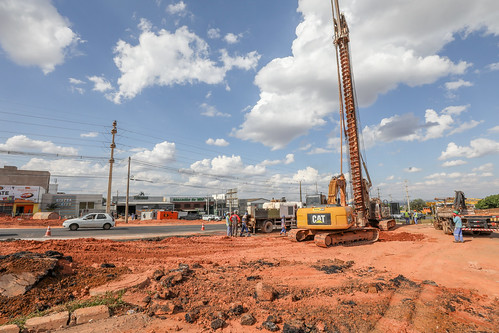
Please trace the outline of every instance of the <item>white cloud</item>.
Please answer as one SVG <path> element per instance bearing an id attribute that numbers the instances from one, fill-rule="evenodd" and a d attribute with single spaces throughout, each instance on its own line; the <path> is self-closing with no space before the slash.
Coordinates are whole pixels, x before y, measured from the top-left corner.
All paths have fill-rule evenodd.
<path id="1" fill-rule="evenodd" d="M 395 176 L 393 175 L 389 176 L 385 179 L 388 181 L 394 180 L 395 178 Z"/>
<path id="2" fill-rule="evenodd" d="M 221 37 L 220 33 L 220 29 L 216 28 L 210 28 L 207 33 L 208 37 L 208 38 L 213 39 L 217 39 Z"/>
<path id="3" fill-rule="evenodd" d="M 437 6 L 429 0 L 402 3 L 388 0 L 380 7 L 366 0 L 342 3 L 342 8 L 346 15 L 352 35 L 351 49 L 359 106 L 371 105 L 378 96 L 402 85 L 413 87 L 434 83 L 441 78 L 465 73 L 471 64 L 464 62 L 454 62 L 448 58 L 438 55 L 442 48 L 453 40 L 453 34 L 464 31 L 468 33 L 482 29 L 489 33 L 497 32 L 498 14 L 492 14 L 490 9 L 498 6 L 493 0 L 485 1 L 471 10 L 463 0 L 458 3 L 445 0 Z M 274 149 L 282 148 L 294 139 L 306 134 L 312 129 L 324 125 L 327 116 L 337 109 L 337 96 L 330 91 L 337 91 L 335 55 L 331 39 L 332 23 L 330 1 L 309 0 L 299 2 L 298 10 L 304 19 L 296 28 L 296 37 L 292 44 L 292 56 L 273 59 L 258 72 L 255 82 L 260 90 L 260 99 L 246 115 L 243 123 L 233 131 L 233 135 L 244 140 L 259 142 Z M 272 124 L 275 130 L 270 130 L 263 124 Z M 287 118 L 282 120 L 282 110 L 286 110 Z M 426 10 L 434 7 L 430 16 Z M 420 26 L 424 20 L 425 26 Z"/>
<path id="4" fill-rule="evenodd" d="M 331 153 L 332 151 L 333 150 L 323 148 L 321 147 L 317 147 L 306 153 L 310 155 L 320 154 Z"/>
<path id="5" fill-rule="evenodd" d="M 272 165 L 284 164 L 286 165 L 290 164 L 294 162 L 294 154 L 287 154 L 284 160 L 264 160 L 264 161 L 259 164 L 263 166 Z"/>
<path id="6" fill-rule="evenodd" d="M 52 175 L 58 174 L 74 176 L 81 175 L 100 175 L 104 176 L 107 175 L 108 169 L 108 164 L 94 163 L 87 161 L 82 161 L 65 159 L 49 160 L 38 158 L 33 158 L 26 164 L 21 169 L 46 170 L 50 171 Z M 93 193 L 98 192 L 94 189 Z M 81 182 L 80 178 L 78 181 Z"/>
<path id="7" fill-rule="evenodd" d="M 468 81 L 464 81 L 463 79 L 459 79 L 458 81 L 454 81 L 446 82 L 445 85 L 446 89 L 449 90 L 456 90 L 462 87 L 468 87 L 473 86 L 473 83 L 472 83 Z"/>
<path id="8" fill-rule="evenodd" d="M 304 151 L 309 150 L 312 146 L 312 144 L 307 144 L 297 149 L 301 150 L 299 151 Z"/>
<path id="9" fill-rule="evenodd" d="M 24 151 L 22 152 L 31 151 L 37 151 L 45 153 L 63 154 L 68 155 L 75 155 L 79 152 L 76 148 L 70 147 L 66 147 L 58 146 L 53 143 L 49 141 L 33 140 L 24 135 L 16 135 L 6 140 L 5 144 L 0 144 L 0 149 L 16 151 Z"/>
<path id="10" fill-rule="evenodd" d="M 494 167 L 493 164 L 494 163 L 487 163 L 483 165 L 482 165 L 479 167 L 473 168 L 472 171 L 475 172 L 488 173 L 492 172 Z"/>
<path id="11" fill-rule="evenodd" d="M 240 156 L 224 156 L 219 156 L 212 159 L 204 159 L 191 164 L 190 170 L 199 173 L 205 173 L 213 175 L 262 175 L 265 171 L 265 167 L 260 165 L 244 165 Z"/>
<path id="12" fill-rule="evenodd" d="M 462 165 L 467 164 L 467 162 L 463 160 L 450 160 L 452 161 L 447 161 L 442 164 L 442 167 L 450 167 Z"/>
<path id="13" fill-rule="evenodd" d="M 87 138 L 93 138 L 98 136 L 100 134 L 97 132 L 90 132 L 88 133 L 82 133 L 81 132 L 80 137 Z"/>
<path id="14" fill-rule="evenodd" d="M 69 80 L 70 84 L 77 85 L 85 84 L 86 82 L 83 81 L 75 78 L 69 78 Z"/>
<path id="15" fill-rule="evenodd" d="M 105 92 L 113 89 L 113 88 L 110 82 L 105 79 L 104 77 L 92 76 L 87 78 L 94 83 L 94 87 L 92 90 L 100 92 Z"/>
<path id="16" fill-rule="evenodd" d="M 476 126 L 482 122 L 480 121 L 471 120 L 467 122 L 462 122 L 459 126 L 455 127 L 456 123 L 460 123 L 458 116 L 469 108 L 469 104 L 460 106 L 450 106 L 445 108 L 440 112 L 430 109 L 425 110 L 425 116 L 424 123 L 421 123 L 419 119 L 411 113 L 400 115 L 395 115 L 391 117 L 382 119 L 379 125 L 365 126 L 362 132 L 367 149 L 380 142 L 390 142 L 398 140 L 403 141 L 424 141 L 463 132 Z"/>
<path id="17" fill-rule="evenodd" d="M 250 52 L 245 56 L 232 58 L 222 52 L 224 66 L 219 66 L 209 58 L 209 49 L 208 44 L 185 26 L 179 28 L 173 33 L 162 28 L 157 34 L 151 30 L 151 24 L 144 24 L 145 20 L 143 18 L 139 26 L 142 30 L 137 45 L 132 45 L 122 40 L 118 41 L 114 51 L 116 55 L 113 60 L 122 74 L 118 81 L 118 91 L 113 94 L 113 102 L 120 104 L 123 100 L 133 98 L 145 88 L 153 85 L 166 86 L 201 83 L 212 84 L 219 84 L 223 82 L 227 71 L 235 67 L 243 69 L 251 68 L 260 56 L 255 52 Z"/>
<path id="18" fill-rule="evenodd" d="M 223 139 L 216 139 L 208 138 L 210 139 L 206 140 L 206 144 L 211 145 L 220 146 L 222 147 L 227 146 L 230 144 L 226 140 L 222 138 Z"/>
<path id="19" fill-rule="evenodd" d="M 458 115 L 468 110 L 470 106 L 471 105 L 463 105 L 459 106 L 449 106 L 443 109 L 442 112 L 442 113 L 452 115 Z"/>
<path id="20" fill-rule="evenodd" d="M 71 30 L 69 21 L 60 15 L 50 0 L 25 0 L 21 1 L 13 0 L 4 0 L 0 2 L 0 44 L 3 49 L 14 62 L 23 66 L 39 66 L 45 74 L 52 72 L 56 66 L 63 63 L 68 52 L 68 48 L 77 43 L 79 39 L 77 35 Z"/>
<path id="21" fill-rule="evenodd" d="M 405 168 L 404 171 L 404 172 L 413 173 L 422 171 L 422 169 L 415 167 L 407 167 L 409 168 Z"/>
<path id="22" fill-rule="evenodd" d="M 203 108 L 204 110 L 201 114 L 208 117 L 231 117 L 231 115 L 227 113 L 223 113 L 217 110 L 216 107 L 209 105 L 206 103 L 202 103 L 201 106 L 202 110 Z"/>
<path id="23" fill-rule="evenodd" d="M 186 4 L 182 1 L 179 2 L 175 4 L 171 4 L 166 7 L 166 11 L 171 14 L 177 14 L 181 16 L 184 16 L 186 13 Z"/>
<path id="24" fill-rule="evenodd" d="M 495 71 L 499 70 L 499 62 L 495 63 L 493 63 L 487 66 L 490 69 L 488 70 Z"/>
<path id="25" fill-rule="evenodd" d="M 450 132 L 449 135 L 460 133 L 473 128 L 483 122 L 484 121 L 480 121 L 470 120 L 472 121 L 462 123 L 461 125 Z"/>
<path id="26" fill-rule="evenodd" d="M 255 51 L 250 52 L 245 56 L 239 56 L 233 57 L 229 56 L 226 50 L 222 48 L 220 60 L 224 63 L 225 70 L 229 70 L 235 67 L 246 70 L 255 69 L 261 56 Z"/>
<path id="27" fill-rule="evenodd" d="M 239 42 L 239 40 L 242 36 L 242 34 L 237 34 L 229 33 L 224 36 L 224 40 L 229 44 L 234 44 Z"/>
<path id="28" fill-rule="evenodd" d="M 499 125 L 494 127 L 493 127 L 487 130 L 490 132 L 497 133 L 499 133 Z"/>
<path id="29" fill-rule="evenodd" d="M 470 146 L 459 146 L 452 142 L 449 143 L 445 151 L 442 152 L 438 160 L 444 160 L 457 157 L 472 158 L 480 157 L 486 155 L 499 153 L 499 142 L 484 138 L 478 138 L 470 141 Z"/>
<path id="30" fill-rule="evenodd" d="M 176 153 L 175 143 L 167 142 L 169 141 L 165 141 L 160 143 L 156 144 L 152 150 L 144 149 L 144 148 L 140 151 L 131 156 L 132 160 L 134 159 L 146 162 L 158 164 L 165 164 L 171 162 L 175 160 L 175 151 Z"/>

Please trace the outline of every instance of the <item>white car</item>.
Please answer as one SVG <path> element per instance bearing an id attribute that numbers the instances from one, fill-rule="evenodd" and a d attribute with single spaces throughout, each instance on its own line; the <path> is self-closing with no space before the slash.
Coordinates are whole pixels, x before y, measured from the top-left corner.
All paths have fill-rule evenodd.
<path id="1" fill-rule="evenodd" d="M 115 226 L 115 222 L 112 216 L 106 213 L 91 213 L 79 218 L 69 219 L 63 222 L 62 226 L 67 229 L 74 231 L 78 230 L 80 228 L 101 228 L 105 230 L 109 230 L 110 228 Z"/>
<path id="2" fill-rule="evenodd" d="M 218 216 L 213 214 L 208 214 L 210 215 L 203 215 L 202 218 L 203 220 L 208 221 L 221 221 L 221 217 Z"/>

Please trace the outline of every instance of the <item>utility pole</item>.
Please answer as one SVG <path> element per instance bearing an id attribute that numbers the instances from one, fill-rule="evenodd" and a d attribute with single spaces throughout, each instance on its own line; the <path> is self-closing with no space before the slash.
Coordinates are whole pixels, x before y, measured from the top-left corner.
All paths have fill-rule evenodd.
<path id="1" fill-rule="evenodd" d="M 128 219 L 129 203 L 129 189 L 130 177 L 130 173 L 131 157 L 129 157 L 128 160 L 128 164 L 127 183 L 126 197 L 125 212 L 125 223 L 128 223 Z"/>
<path id="2" fill-rule="evenodd" d="M 380 190 L 378 186 L 377 189 L 378 199 L 381 200 L 380 197 Z"/>
<path id="3" fill-rule="evenodd" d="M 302 200 L 302 186 L 301 185 L 302 181 L 300 179 L 300 202 L 304 202 Z"/>
<path id="4" fill-rule="evenodd" d="M 111 196 L 112 182 L 112 172 L 114 160 L 114 148 L 116 147 L 115 142 L 115 135 L 117 132 L 116 125 L 117 127 L 117 122 L 113 120 L 113 129 L 111 130 L 112 138 L 112 142 L 110 146 L 111 150 L 111 156 L 109 162 L 110 165 L 109 170 L 108 188 L 106 206 L 106 213 L 110 213 Z"/>
<path id="5" fill-rule="evenodd" d="M 408 213 L 410 210 L 410 203 L 408 191 L 408 187 L 407 180 L 405 180 L 405 188 L 406 192 L 407 208 Z"/>

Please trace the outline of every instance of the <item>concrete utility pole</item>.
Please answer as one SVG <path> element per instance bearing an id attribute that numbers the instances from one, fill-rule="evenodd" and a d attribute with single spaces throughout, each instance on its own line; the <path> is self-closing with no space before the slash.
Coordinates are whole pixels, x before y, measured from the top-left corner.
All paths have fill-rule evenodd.
<path id="1" fill-rule="evenodd" d="M 126 197 L 125 212 L 125 223 L 128 223 L 129 202 L 129 191 L 130 175 L 130 171 L 131 157 L 129 157 L 128 160 L 128 164 L 127 183 Z"/>
<path id="2" fill-rule="evenodd" d="M 405 180 L 405 187 L 406 193 L 407 207 L 407 211 L 410 211 L 410 202 L 409 198 L 408 189 L 407 180 Z"/>
<path id="3" fill-rule="evenodd" d="M 300 181 L 300 202 L 302 202 L 303 204 L 302 197 L 302 186 L 301 185 L 302 181 Z"/>
<path id="4" fill-rule="evenodd" d="M 113 129 L 111 130 L 112 138 L 112 142 L 110 146 L 111 150 L 111 156 L 109 162 L 110 165 L 109 170 L 108 188 L 106 206 L 106 213 L 110 213 L 111 196 L 112 182 L 112 172 L 114 160 L 114 148 L 116 147 L 115 142 L 115 135 L 117 132 L 116 125 L 117 127 L 117 122 L 113 120 Z"/>

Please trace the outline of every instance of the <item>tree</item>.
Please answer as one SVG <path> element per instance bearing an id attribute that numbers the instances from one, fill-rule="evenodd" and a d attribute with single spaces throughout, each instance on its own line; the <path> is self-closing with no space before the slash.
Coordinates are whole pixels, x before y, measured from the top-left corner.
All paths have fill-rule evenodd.
<path id="1" fill-rule="evenodd" d="M 414 199 L 416 200 L 412 200 L 410 203 L 411 210 L 421 211 L 423 208 L 427 206 L 426 202 L 424 200 L 420 199 Z"/>
<path id="2" fill-rule="evenodd" d="M 59 208 L 59 207 L 57 203 L 51 203 L 47 205 L 46 208 L 47 211 L 54 211 Z"/>
<path id="3" fill-rule="evenodd" d="M 481 200 L 477 202 L 478 203 L 474 206 L 478 209 L 484 209 L 499 208 L 499 194 L 495 194 L 497 195 L 492 195 L 488 196 Z"/>

